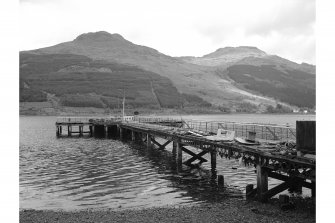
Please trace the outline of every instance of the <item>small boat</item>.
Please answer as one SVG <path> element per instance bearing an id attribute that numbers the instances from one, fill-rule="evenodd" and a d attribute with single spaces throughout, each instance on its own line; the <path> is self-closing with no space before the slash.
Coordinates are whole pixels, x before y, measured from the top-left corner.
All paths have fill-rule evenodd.
<path id="1" fill-rule="evenodd" d="M 235 131 L 226 130 L 222 129 L 218 129 L 217 135 L 211 136 L 204 136 L 206 139 L 214 141 L 233 141 L 235 136 Z"/>
<path id="2" fill-rule="evenodd" d="M 235 141 L 236 141 L 241 144 L 246 145 L 259 145 L 261 144 L 257 141 L 250 140 L 239 137 L 235 137 Z"/>
<path id="3" fill-rule="evenodd" d="M 186 132 L 192 135 L 199 136 L 197 137 L 202 137 L 204 136 L 193 131 L 188 130 L 190 131 Z"/>

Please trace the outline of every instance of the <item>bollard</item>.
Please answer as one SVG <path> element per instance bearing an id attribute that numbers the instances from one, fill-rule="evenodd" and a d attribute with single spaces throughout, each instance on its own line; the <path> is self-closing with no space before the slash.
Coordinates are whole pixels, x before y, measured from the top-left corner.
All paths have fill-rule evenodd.
<path id="1" fill-rule="evenodd" d="M 218 186 L 224 186 L 224 176 L 222 175 L 218 175 Z"/>

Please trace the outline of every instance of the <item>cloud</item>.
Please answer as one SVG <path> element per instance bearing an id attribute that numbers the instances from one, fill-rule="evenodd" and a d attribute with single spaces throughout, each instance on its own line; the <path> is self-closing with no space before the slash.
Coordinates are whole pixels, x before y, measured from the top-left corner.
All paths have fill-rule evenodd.
<path id="1" fill-rule="evenodd" d="M 137 44 L 149 46 L 171 56 L 180 56 L 187 55 L 200 56 L 210 53 L 218 48 L 228 46 L 253 45 L 271 54 L 277 54 L 298 62 L 306 61 L 311 63 L 315 63 L 315 40 L 314 36 L 315 16 L 315 0 L 260 0 L 248 1 L 236 0 L 232 1 L 218 0 L 196 1 L 179 1 L 175 0 L 165 1 L 144 0 L 140 1 L 125 0 L 121 1 L 111 0 L 82 1 L 78 0 L 21 0 L 20 9 L 20 15 L 21 49 L 32 49 L 56 44 L 62 42 L 71 40 L 82 33 L 104 30 L 113 33 L 119 33 L 127 39 Z"/>

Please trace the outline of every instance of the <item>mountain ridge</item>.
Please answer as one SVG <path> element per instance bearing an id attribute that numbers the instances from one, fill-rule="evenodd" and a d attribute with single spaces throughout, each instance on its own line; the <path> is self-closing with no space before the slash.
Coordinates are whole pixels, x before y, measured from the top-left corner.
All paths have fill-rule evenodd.
<path id="1" fill-rule="evenodd" d="M 298 64 L 280 57 L 267 54 L 256 47 L 249 46 L 231 47 L 220 48 L 213 52 L 205 55 L 198 60 L 198 64 L 191 61 L 185 57 L 172 57 L 164 54 L 152 48 L 135 44 L 127 40 L 117 33 L 112 34 L 103 31 L 80 34 L 74 40 L 62 43 L 52 46 L 29 51 L 23 51 L 20 53 L 26 53 L 40 55 L 71 54 L 76 55 L 82 55 L 97 61 L 97 60 L 106 61 L 106 63 L 117 63 L 139 67 L 145 71 L 152 72 L 163 77 L 171 80 L 173 85 L 181 95 L 193 95 L 215 106 L 221 106 L 230 107 L 234 109 L 244 102 L 251 103 L 256 106 L 269 105 L 275 105 L 281 98 L 274 98 L 271 94 L 267 95 L 256 91 L 253 89 L 243 87 L 244 83 L 238 83 L 234 79 L 232 75 L 227 68 L 231 66 L 248 65 L 254 65 L 261 66 L 270 65 L 284 73 L 288 74 L 295 69 L 305 73 L 298 75 L 308 75 L 315 66 L 307 64 Z M 203 63 L 200 60 L 207 59 L 215 61 L 216 65 Z M 276 84 L 275 86 L 287 86 L 287 83 Z M 309 86 L 312 86 L 313 81 L 309 81 Z M 286 105 L 293 108 L 294 105 Z M 235 72 L 241 69 L 234 69 Z M 286 79 L 276 81 L 286 81 Z M 273 83 L 269 79 L 268 83 Z M 285 104 L 285 100 L 280 103 Z"/>

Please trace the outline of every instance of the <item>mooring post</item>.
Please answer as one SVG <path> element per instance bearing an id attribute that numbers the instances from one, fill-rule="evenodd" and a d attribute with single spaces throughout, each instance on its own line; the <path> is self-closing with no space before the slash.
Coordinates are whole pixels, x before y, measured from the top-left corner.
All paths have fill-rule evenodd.
<path id="1" fill-rule="evenodd" d="M 210 152 L 211 160 L 211 168 L 212 176 L 216 178 L 216 163 L 217 159 L 216 161 L 217 152 L 214 147 L 211 147 L 212 151 Z"/>
<path id="2" fill-rule="evenodd" d="M 151 149 L 152 144 L 151 139 L 151 135 L 149 134 L 146 135 L 147 139 L 147 143 L 146 141 L 147 145 L 148 150 L 150 147 Z"/>
<path id="3" fill-rule="evenodd" d="M 246 199 L 248 199 L 252 198 L 254 189 L 254 185 L 252 184 L 248 184 L 246 187 Z"/>
<path id="4" fill-rule="evenodd" d="M 182 149 L 181 140 L 179 139 L 177 139 L 176 146 L 177 154 L 176 159 L 177 157 L 177 166 L 182 166 Z"/>
<path id="5" fill-rule="evenodd" d="M 257 164 L 256 168 L 257 172 L 257 195 L 259 200 L 263 202 L 267 201 L 267 197 L 263 197 L 263 194 L 268 191 L 268 173 L 266 169 L 267 168 L 262 167 L 261 164 Z"/>
<path id="6" fill-rule="evenodd" d="M 224 176 L 222 175 L 218 175 L 218 186 L 223 187 L 224 185 Z"/>
<path id="7" fill-rule="evenodd" d="M 70 125 L 68 125 L 68 136 L 70 137 L 72 133 L 72 126 Z"/>

